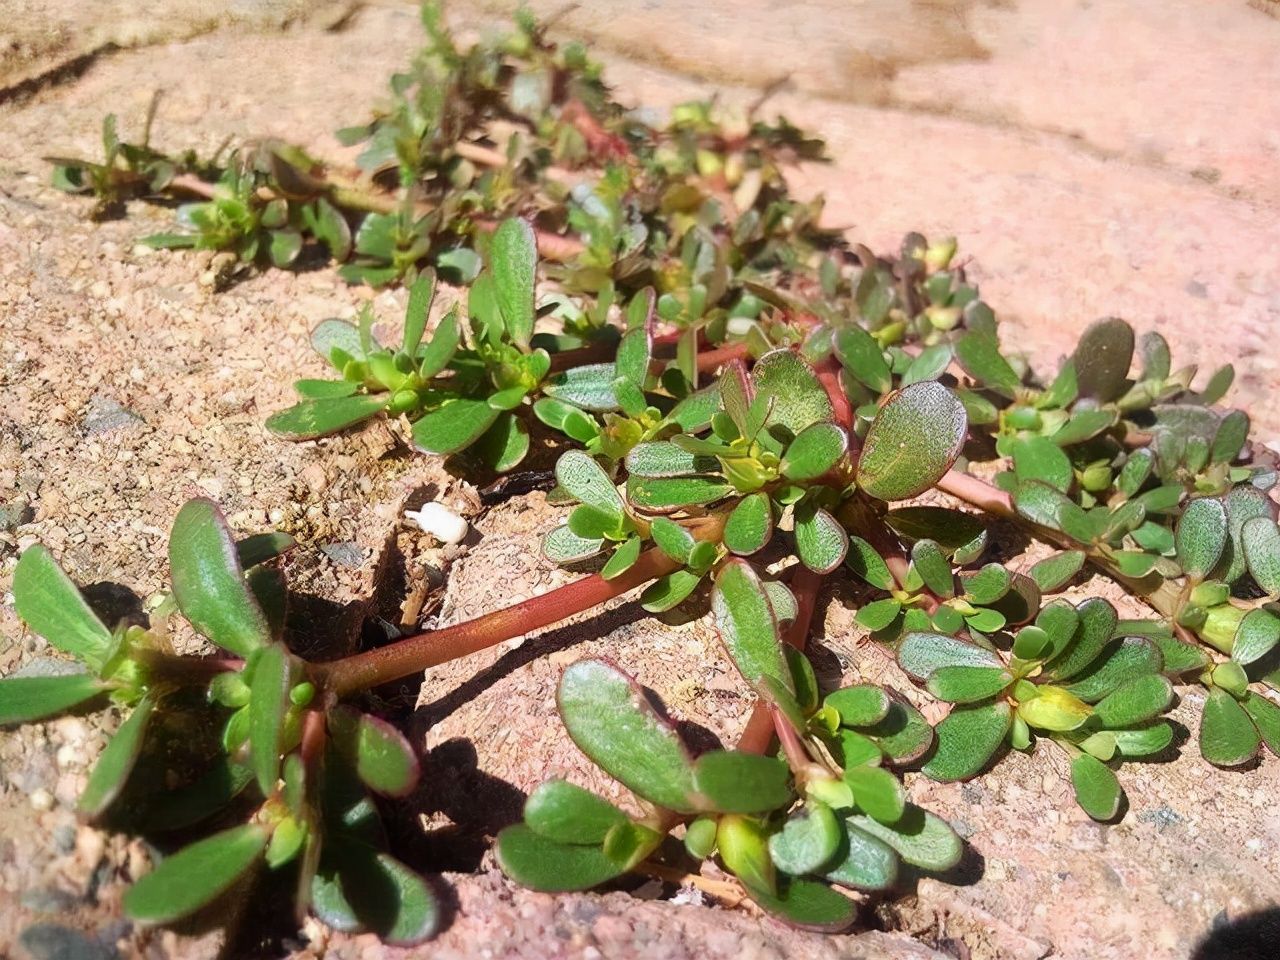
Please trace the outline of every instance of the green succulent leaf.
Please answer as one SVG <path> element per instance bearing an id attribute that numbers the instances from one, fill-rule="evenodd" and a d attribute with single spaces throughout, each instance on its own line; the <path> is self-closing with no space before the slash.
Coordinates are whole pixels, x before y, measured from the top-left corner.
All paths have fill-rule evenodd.
<path id="1" fill-rule="evenodd" d="M 1130 680 L 1148 674 L 1162 672 L 1163 658 L 1157 645 L 1149 638 L 1132 636 L 1111 644 L 1089 669 L 1064 687 L 1066 691 L 1086 702 L 1097 702 Z"/>
<path id="2" fill-rule="evenodd" d="M 1280 707 L 1271 700 L 1253 691 L 1249 691 L 1241 702 L 1243 707 L 1271 753 L 1280 756 Z"/>
<path id="3" fill-rule="evenodd" d="M 1067 732 L 1078 729 L 1090 719 L 1093 711 L 1086 703 L 1063 688 L 1046 685 L 1038 688 L 1034 697 L 1020 701 L 1017 708 L 1017 715 L 1033 728 L 1056 732 Z"/>
<path id="4" fill-rule="evenodd" d="M 734 492 L 734 488 L 717 477 L 638 478 L 633 476 L 627 480 L 627 499 L 638 508 L 656 511 L 673 510 L 683 507 L 705 505 L 725 498 Z"/>
<path id="5" fill-rule="evenodd" d="M 714 457 L 690 453 L 669 441 L 640 442 L 627 454 L 626 461 L 627 472 L 633 476 L 651 478 L 666 478 L 706 474 L 718 470 L 718 462 Z"/>
<path id="6" fill-rule="evenodd" d="M 898 767 L 913 765 L 925 756 L 934 743 L 934 729 L 916 708 L 898 699 L 892 699 L 886 716 L 878 722 L 861 730 L 865 735 L 872 738 L 891 764 Z"/>
<path id="7" fill-rule="evenodd" d="M 1174 736 L 1173 728 L 1169 723 L 1162 722 L 1134 729 L 1112 731 L 1117 751 L 1122 757 L 1133 758 L 1153 756 L 1162 752 L 1172 743 Z"/>
<path id="8" fill-rule="evenodd" d="M 836 933 L 846 930 L 855 922 L 857 911 L 853 901 L 818 882 L 797 878 L 791 878 L 783 882 L 776 893 L 748 885 L 748 891 L 751 897 L 762 909 L 793 927 L 817 932 Z"/>
<path id="9" fill-rule="evenodd" d="M 1162 675 L 1147 675 L 1130 680 L 1098 702 L 1094 707 L 1096 719 L 1105 728 L 1117 729 L 1134 726 L 1160 714 L 1168 707 L 1173 695 L 1172 684 Z"/>
<path id="10" fill-rule="evenodd" d="M 144 697 L 113 736 L 97 762 L 77 803 L 78 810 L 91 819 L 101 815 L 120 794 L 142 751 L 144 737 L 156 703 L 151 697 Z"/>
<path id="11" fill-rule="evenodd" d="M 938 872 L 948 870 L 957 865 L 963 854 L 963 843 L 950 825 L 935 815 L 915 805 L 907 804 L 903 816 L 890 826 L 863 814 L 854 814 L 848 818 L 849 825 L 881 840 L 895 850 L 903 861 L 921 869 Z"/>
<path id="12" fill-rule="evenodd" d="M 607 661 L 589 659 L 576 662 L 564 671 L 558 690 L 559 710 L 571 738 L 593 762 L 639 795 L 669 809 L 687 813 L 695 812 L 693 762 L 674 728 L 656 712 L 636 682 Z"/>
<path id="13" fill-rule="evenodd" d="M 1002 668 L 1003 664 L 998 656 L 990 650 L 957 638 L 942 634 L 916 631 L 909 633 L 903 638 L 898 650 L 898 662 L 907 673 L 918 680 L 925 681 L 939 668 L 950 666 L 972 666 Z"/>
<path id="14" fill-rule="evenodd" d="M 312 909 L 321 920 L 335 929 L 350 932 L 368 930 L 392 946 L 412 946 L 430 938 L 439 930 L 444 911 L 430 885 L 418 874 L 399 861 L 368 846 L 345 839 L 326 843 L 320 867 L 311 885 Z"/>
<path id="15" fill-rule="evenodd" d="M 839 461 L 847 449 L 848 439 L 843 429 L 830 422 L 817 422 L 801 431 L 787 448 L 781 467 L 782 472 L 788 479 L 798 482 L 816 479 L 831 470 Z"/>
<path id="16" fill-rule="evenodd" d="M 837 330 L 833 339 L 834 349 L 842 365 L 860 382 L 877 394 L 886 392 L 892 388 L 892 373 L 879 342 L 860 326 L 850 325 Z"/>
<path id="17" fill-rule="evenodd" d="M 245 577 L 239 561 L 235 542 L 217 505 L 205 498 L 187 501 L 176 516 L 169 539 L 169 558 L 174 593 L 182 613 L 198 631 L 223 648 L 243 658 L 271 641 L 270 626 Z"/>
<path id="18" fill-rule="evenodd" d="M 390 401 L 390 393 L 343 396 L 306 400 L 271 416 L 266 422 L 267 429 L 280 436 L 294 440 L 306 440 L 334 434 L 371 418 L 384 410 Z"/>
<path id="19" fill-rule="evenodd" d="M 405 797 L 417 783 L 419 775 L 418 759 L 408 740 L 392 725 L 385 721 L 340 704 L 327 713 L 328 730 L 335 748 L 354 770 L 362 783 L 377 793 L 393 797 Z"/>
<path id="20" fill-rule="evenodd" d="M 895 581 L 885 561 L 870 543 L 858 536 L 849 536 L 850 548 L 846 558 L 849 565 L 857 575 L 874 587 L 884 590 L 894 589 Z"/>
<path id="21" fill-rule="evenodd" d="M 1217 766 L 1232 767 L 1247 763 L 1256 757 L 1261 743 L 1261 736 L 1246 710 L 1234 696 L 1220 688 L 1213 688 L 1208 691 L 1201 718 L 1199 741 L 1201 753 L 1205 760 Z"/>
<path id="22" fill-rule="evenodd" d="M 751 372 L 757 397 L 770 398 L 772 402 L 769 423 L 782 426 L 795 437 L 812 424 L 833 419 L 833 408 L 825 390 L 806 361 L 791 349 L 779 349 L 766 354 L 758 360 Z"/>
<path id="23" fill-rule="evenodd" d="M 274 792 L 278 778 L 285 717 L 291 702 L 289 696 L 291 685 L 288 653 L 281 644 L 273 644 L 258 651 L 254 657 L 248 709 L 249 723 L 249 742 L 252 765 L 259 787 L 266 797 Z"/>
<path id="24" fill-rule="evenodd" d="M 633 536 L 620 545 L 601 570 L 601 576 L 606 580 L 613 579 L 630 569 L 639 558 L 643 541 L 638 537 Z"/>
<path id="25" fill-rule="evenodd" d="M 75 585 L 43 546 L 35 545 L 25 550 L 13 572 L 12 589 L 17 613 L 30 629 L 44 638 L 56 648 L 81 660 L 96 672 L 101 670 L 113 646 L 112 633 L 91 609 Z"/>
<path id="26" fill-rule="evenodd" d="M 603 363 L 573 367 L 550 378 L 542 385 L 543 392 L 548 396 L 559 399 L 579 408 L 591 412 L 607 412 L 619 409 L 614 386 L 614 363 Z M 690 404 L 682 410 L 680 404 L 670 413 L 674 419 L 678 414 L 691 423 L 684 429 L 694 429 L 704 412 L 709 420 L 710 412 L 703 406 Z M 700 403 L 704 405 L 711 401 L 700 397 Z"/>
<path id="27" fill-rule="evenodd" d="M 858 808 L 880 823 L 895 824 L 903 815 L 906 804 L 905 790 L 900 780 L 889 772 L 877 766 L 860 765 L 845 767 L 844 779 L 851 789 Z"/>
<path id="28" fill-rule="evenodd" d="M 967 431 L 967 418 L 963 407 L 950 390 L 935 380 L 914 384 L 889 396 L 873 421 L 865 439 L 857 467 L 857 485 L 871 496 L 884 500 L 908 499 L 930 488 L 949 470 L 959 453 Z"/>
<path id="29" fill-rule="evenodd" d="M 1014 681 L 1013 675 L 1003 668 L 979 666 L 944 666 L 934 671 L 928 678 L 927 688 L 931 694 L 940 699 L 954 703 L 970 703 L 988 699 L 998 694 Z"/>
<path id="30" fill-rule="evenodd" d="M 705 802 L 705 809 L 725 813 L 764 813 L 788 806 L 794 796 L 790 784 L 791 776 L 787 764 L 775 758 L 735 751 L 716 750 L 699 756 L 694 768 L 694 785 Z"/>
<path id="31" fill-rule="evenodd" d="M 1081 807 L 1092 818 L 1099 821 L 1109 821 L 1117 815 L 1124 793 L 1113 771 L 1101 761 L 1087 753 L 1083 753 L 1073 759 L 1071 766 L 1071 777 L 1077 801 Z"/>
<path id="32" fill-rule="evenodd" d="M 924 774 L 932 779 L 943 782 L 969 779 L 984 769 L 1006 738 L 1012 719 L 1012 710 L 1007 702 L 1000 701 L 976 706 L 955 707 L 935 728 L 937 747 L 933 755 L 921 769 Z"/>
<path id="33" fill-rule="evenodd" d="M 524 808 L 524 819 L 528 828 L 545 838 L 559 843 L 578 844 L 602 844 L 610 830 L 619 824 L 627 822 L 627 816 L 619 809 L 590 791 L 564 780 L 545 781 L 530 794 Z"/>
<path id="34" fill-rule="evenodd" d="M 536 241 L 532 227 L 523 219 L 513 218 L 504 221 L 495 232 L 490 249 L 490 266 L 492 271 L 494 297 L 505 328 L 512 341 L 522 349 L 527 348 L 532 337 L 535 317 L 534 300 L 535 273 L 537 260 Z"/>
<path id="35" fill-rule="evenodd" d="M 150 873 L 139 879 L 125 894 L 123 904 L 126 914 L 134 920 L 147 925 L 168 923 L 192 913 L 217 898 L 259 862 L 269 837 L 268 831 L 261 824 L 247 824 L 228 829 L 190 845 L 164 860 Z"/>
<path id="36" fill-rule="evenodd" d="M 1059 445 L 1046 437 L 1037 436 L 1016 441 L 1012 446 L 1011 455 L 1016 479 L 1020 483 L 1024 482 L 1039 481 L 1063 492 L 1068 492 L 1075 474 L 1070 460 Z"/>
<path id="37" fill-rule="evenodd" d="M 954 580 L 951 567 L 938 544 L 930 539 L 920 539 L 912 546 L 911 553 L 912 567 L 927 589 L 939 597 L 950 598 L 955 594 Z"/>
<path id="38" fill-rule="evenodd" d="M 834 860 L 845 838 L 841 823 L 828 805 L 817 801 L 812 801 L 788 816 L 781 829 L 769 838 L 769 851 L 776 868 L 794 876 L 817 873 Z"/>
<path id="39" fill-rule="evenodd" d="M 73 673 L 64 675 L 40 677 L 20 677 L 0 679 L 0 725 L 25 723 L 60 714 L 97 698 L 109 689 L 89 673 Z"/>
<path id="40" fill-rule="evenodd" d="M 640 601 L 643 609 L 654 614 L 672 609 L 691 595 L 702 579 L 701 575 L 685 570 L 678 570 L 656 580 L 641 594 Z"/>
<path id="41" fill-rule="evenodd" d="M 439 408 L 426 414 L 413 424 L 412 433 L 414 444 L 423 451 L 442 455 L 455 453 L 474 444 L 490 429 L 500 412 L 484 400 L 458 398 L 449 401 Z"/>
<path id="42" fill-rule="evenodd" d="M 725 525 L 723 536 L 724 545 L 732 553 L 744 556 L 753 554 L 762 549 L 770 540 L 774 529 L 772 508 L 768 495 L 758 491 L 741 499 L 730 513 Z"/>
<path id="43" fill-rule="evenodd" d="M 1241 528 L 1240 538 L 1249 573 L 1265 592 L 1272 595 L 1280 594 L 1280 527 L 1268 517 L 1260 516 L 1246 521 Z"/>
<path id="44" fill-rule="evenodd" d="M 1201 498 L 1190 501 L 1178 523 L 1175 534 L 1175 542 L 1178 561 L 1187 575 L 1197 579 L 1205 577 L 1217 564 L 1228 541 L 1228 522 L 1224 502 L 1215 498 Z"/>
<path id="45" fill-rule="evenodd" d="M 1073 632 L 1069 643 L 1050 664 L 1048 674 L 1056 679 L 1063 680 L 1073 677 L 1085 670 L 1097 660 L 1114 637 L 1119 619 L 1113 606 L 1102 598 L 1090 597 L 1075 606 L 1078 624 Z M 1058 650 L 1058 636 L 1054 635 L 1056 652 Z"/>
<path id="46" fill-rule="evenodd" d="M 794 529 L 797 554 L 806 567 L 820 574 L 830 573 L 840 566 L 848 552 L 849 538 L 842 525 L 827 510 L 811 508 L 802 504 L 796 511 Z"/>
<path id="47" fill-rule="evenodd" d="M 837 855 L 841 859 L 833 866 L 829 866 L 823 874 L 824 878 L 842 886 L 865 891 L 885 890 L 891 888 L 898 878 L 899 858 L 894 849 L 882 840 L 846 822 L 841 825 Z"/>
<path id="48" fill-rule="evenodd" d="M 954 343 L 955 358 L 965 372 L 979 382 L 1006 397 L 1012 398 L 1021 385 L 1020 378 L 1001 354 L 995 337 L 979 330 L 969 330 Z"/>
<path id="49" fill-rule="evenodd" d="M 1245 614 L 1237 630 L 1231 650 L 1232 659 L 1243 666 L 1256 662 L 1272 651 L 1280 641 L 1280 617 L 1267 608 L 1257 608 Z"/>
<path id="50" fill-rule="evenodd" d="M 1107 318 L 1094 323 L 1082 334 L 1072 358 L 1076 370 L 1080 396 L 1093 398 L 1104 403 L 1118 398 L 1127 388 L 1127 376 L 1134 352 L 1135 340 L 1133 329 L 1129 324 L 1119 318 Z"/>
<path id="51" fill-rule="evenodd" d="M 872 727 L 884 720 L 888 715 L 893 702 L 881 687 L 869 684 L 858 684 L 842 688 L 827 695 L 823 702 L 825 706 L 835 710 L 839 714 L 841 725 L 852 727 Z"/>
<path id="52" fill-rule="evenodd" d="M 723 566 L 712 592 L 712 608 L 720 638 L 728 654 L 746 681 L 754 687 L 766 676 L 771 677 L 789 692 L 794 693 L 793 681 L 782 652 L 775 615 L 767 594 L 754 570 L 743 561 L 731 560 Z"/>

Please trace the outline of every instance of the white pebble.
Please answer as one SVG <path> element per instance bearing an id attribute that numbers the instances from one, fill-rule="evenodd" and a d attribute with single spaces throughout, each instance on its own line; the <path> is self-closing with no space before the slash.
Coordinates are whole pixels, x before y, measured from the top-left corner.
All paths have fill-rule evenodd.
<path id="1" fill-rule="evenodd" d="M 47 789 L 40 787 L 31 793 L 29 799 L 31 806 L 36 810 L 41 811 L 45 811 L 49 810 L 53 807 L 54 799 L 51 793 Z"/>
<path id="2" fill-rule="evenodd" d="M 426 503 L 419 511 L 407 510 L 404 517 L 424 531 L 430 534 L 443 543 L 450 544 L 460 543 L 465 537 L 469 528 L 467 521 L 440 503 Z"/>

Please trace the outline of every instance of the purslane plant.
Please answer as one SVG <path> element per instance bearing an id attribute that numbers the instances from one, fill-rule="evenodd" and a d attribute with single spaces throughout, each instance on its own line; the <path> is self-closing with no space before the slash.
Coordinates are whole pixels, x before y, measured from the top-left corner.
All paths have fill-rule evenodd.
<path id="1" fill-rule="evenodd" d="M 1165 340 L 1112 318 L 1091 326 L 1062 368 L 1046 378 L 1001 345 L 995 314 L 957 263 L 955 243 L 909 235 L 894 258 L 844 246 L 816 226 L 817 205 L 792 200 L 778 170 L 784 158 L 816 156 L 820 146 L 785 123 L 721 124 L 707 105 L 683 105 L 660 131 L 637 123 L 614 104 L 580 50 L 554 48 L 527 18 L 508 39 L 461 51 L 427 5 L 428 49 L 393 85 L 391 106 L 346 138 L 367 143 L 358 183 L 279 143 L 221 166 L 120 144 L 109 126 L 106 163 L 61 162 L 59 181 L 110 202 L 172 190 L 203 197 L 181 242 L 287 263 L 311 237 L 325 242 L 352 281 L 409 283 L 409 305 L 398 345 L 377 342 L 372 315 L 320 324 L 312 343 L 341 378 L 297 382 L 300 403 L 267 422 L 274 433 L 300 440 L 340 432 L 375 416 L 407 417 L 416 446 L 433 454 L 467 453 L 497 472 L 516 468 L 543 427 L 563 435 L 552 499 L 572 507 L 542 546 L 550 561 L 599 571 L 506 609 L 323 664 L 303 661 L 280 641 L 287 594 L 273 558 L 291 544 L 279 534 L 234 541 L 214 503 L 194 500 L 178 513 L 169 547 L 173 594 L 146 627 L 104 625 L 42 547 L 24 552 L 13 575 L 18 615 L 88 672 L 0 680 L 0 723 L 26 722 L 109 700 L 130 712 L 95 768 L 81 802 L 85 815 L 113 822 L 131 809 L 149 834 L 208 835 L 168 856 L 128 894 L 126 910 L 143 922 L 173 921 L 262 873 L 295 885 L 297 904 L 338 929 L 373 929 L 394 943 L 429 937 L 441 915 L 430 886 L 384 850 L 369 792 L 404 797 L 417 777 L 416 753 L 392 725 L 347 703 L 364 691 L 552 624 L 634 591 L 653 613 L 698 600 L 707 582 L 715 627 L 757 705 L 736 748 L 694 755 L 621 665 L 587 659 L 564 672 L 558 702 L 568 734 L 589 758 L 637 795 L 638 817 L 561 780 L 534 790 L 523 823 L 499 834 L 496 858 L 515 879 L 543 889 L 586 889 L 633 871 L 713 885 L 718 869 L 764 909 L 800 926 L 839 930 L 854 921 L 850 902 L 831 887 L 891 890 L 900 863 L 945 873 L 962 849 L 943 821 L 905 802 L 902 769 L 940 780 L 968 779 L 991 767 L 1004 748 L 1064 750 L 1079 805 L 1098 821 L 1121 817 L 1125 799 L 1114 769 L 1175 750 L 1174 688 L 1204 690 L 1197 747 L 1210 764 L 1235 768 L 1280 745 L 1280 529 L 1276 523 L 1274 456 L 1250 442 L 1247 414 L 1217 407 L 1233 376 L 1223 367 L 1197 389 L 1195 368 L 1173 369 Z M 820 691 L 802 650 L 824 581 L 857 580 L 857 620 L 902 668 L 901 688 Z M 152 776 L 163 733 L 194 715 L 219 736 L 191 746 L 180 790 L 156 791 Z M 1153 619 L 1124 619 L 1102 598 L 1053 599 L 1089 566 L 1149 603 Z M 993 551 L 990 518 L 1019 524 L 1056 551 L 1024 570 Z M 180 658 L 169 650 L 167 616 L 179 611 L 224 653 Z M 437 276 L 470 288 L 431 323 Z M 978 509 L 977 514 L 913 500 L 936 489 Z M 525 131 L 497 150 L 488 129 L 498 118 Z M 951 705 L 934 730 L 918 708 L 929 697 Z"/>

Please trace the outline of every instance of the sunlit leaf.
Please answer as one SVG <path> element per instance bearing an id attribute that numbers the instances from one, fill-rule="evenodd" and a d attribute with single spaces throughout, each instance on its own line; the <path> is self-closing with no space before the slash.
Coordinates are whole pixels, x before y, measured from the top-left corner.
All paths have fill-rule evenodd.
<path id="1" fill-rule="evenodd" d="M 949 469 L 959 453 L 967 431 L 967 420 L 963 407 L 948 388 L 935 381 L 914 384 L 889 397 L 871 424 L 857 466 L 857 484 L 871 496 L 884 500 L 898 500 L 910 498 L 933 486 Z"/>
<path id="2" fill-rule="evenodd" d="M 35 545 L 25 550 L 13 571 L 12 590 L 17 613 L 30 629 L 44 638 L 56 648 L 83 661 L 95 671 L 101 670 L 105 659 L 112 647 L 112 634 L 87 604 L 75 585 L 43 546 Z M 9 714 L 8 710 L 0 709 L 0 715 Z"/>
<path id="3" fill-rule="evenodd" d="M 192 844 L 164 860 L 150 873 L 138 879 L 124 895 L 123 906 L 127 915 L 136 921 L 147 925 L 167 923 L 194 912 L 226 891 L 258 862 L 269 838 L 269 832 L 261 824 L 247 824 L 226 830 Z"/>

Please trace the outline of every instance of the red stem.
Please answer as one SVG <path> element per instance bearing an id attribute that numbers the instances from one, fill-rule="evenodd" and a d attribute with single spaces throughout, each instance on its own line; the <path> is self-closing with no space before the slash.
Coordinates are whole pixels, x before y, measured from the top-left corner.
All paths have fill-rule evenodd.
<path id="1" fill-rule="evenodd" d="M 314 680 L 329 696 L 338 697 L 395 680 L 470 654 L 558 622 L 628 592 L 649 581 L 674 571 L 681 565 L 657 548 L 651 548 L 642 555 L 630 569 L 609 581 L 596 573 L 541 595 L 463 623 L 410 636 L 389 645 L 334 662 L 314 665 Z"/>
<path id="2" fill-rule="evenodd" d="M 736 343 L 727 345 L 711 350 L 699 353 L 697 357 L 697 369 L 701 372 L 709 372 L 735 360 L 748 358 L 749 352 L 746 343 Z"/>

